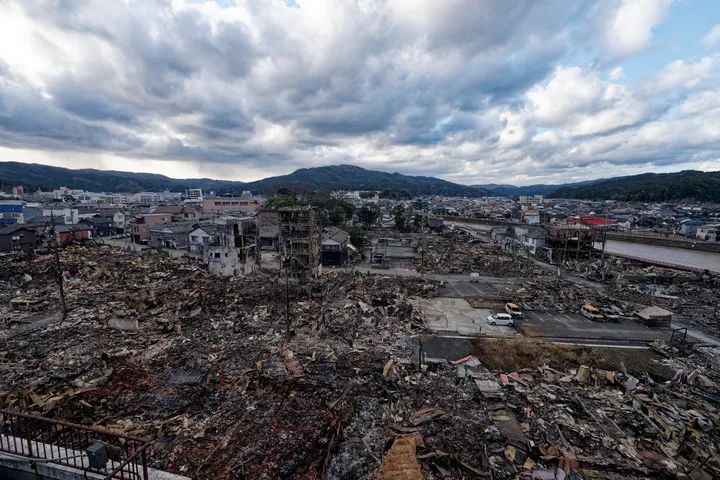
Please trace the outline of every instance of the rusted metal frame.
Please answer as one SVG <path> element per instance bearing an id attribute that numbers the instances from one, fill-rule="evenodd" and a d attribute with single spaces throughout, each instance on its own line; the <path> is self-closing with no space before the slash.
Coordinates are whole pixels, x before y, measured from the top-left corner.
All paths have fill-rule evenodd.
<path id="1" fill-rule="evenodd" d="M 107 468 L 97 469 L 84 465 L 81 460 L 79 465 L 77 456 L 67 457 L 62 457 L 62 449 L 74 451 L 81 451 L 84 445 L 90 443 L 90 433 L 96 434 L 103 439 L 112 438 L 126 440 L 125 444 L 120 447 L 127 458 L 105 478 L 124 478 L 124 476 L 116 477 L 117 473 L 122 473 L 129 464 L 134 461 L 128 471 L 134 478 L 148 479 L 147 455 L 146 451 L 151 443 L 143 438 L 96 427 L 82 425 L 57 419 L 52 419 L 30 414 L 0 409 L 0 413 L 3 417 L 2 425 L 7 427 L 4 432 L 9 437 L 4 442 L 0 436 L 0 450 L 8 453 L 25 455 L 32 457 L 34 452 L 32 443 L 41 444 L 43 457 L 39 456 L 41 452 L 36 447 L 38 458 L 42 458 L 54 463 L 62 464 L 90 472 L 102 473 L 107 472 Z M 47 451 L 45 435 L 47 435 L 51 454 L 48 459 Z M 60 458 L 53 458 L 53 443 L 57 448 L 57 452 Z M 142 468 L 142 477 L 139 472 L 139 464 L 135 461 L 140 457 Z M 59 434 L 57 445 L 52 440 L 53 434 Z M 65 427 L 59 432 L 54 429 L 58 426 Z M 23 448 L 23 439 L 26 443 L 27 452 Z M 10 435 L 13 439 L 12 446 L 9 440 Z M 34 429 L 31 422 L 37 423 Z"/>
<path id="2" fill-rule="evenodd" d="M 78 424 L 58 419 L 52 419 L 32 414 L 11 411 L 11 410 L 0 409 L 0 414 L 23 418 L 35 420 L 49 424 L 65 426 L 71 428 L 84 430 L 96 433 L 124 439 L 141 443 L 145 443 L 147 440 L 143 438 L 125 434 L 121 432 L 117 432 L 107 429 L 97 427 Z"/>

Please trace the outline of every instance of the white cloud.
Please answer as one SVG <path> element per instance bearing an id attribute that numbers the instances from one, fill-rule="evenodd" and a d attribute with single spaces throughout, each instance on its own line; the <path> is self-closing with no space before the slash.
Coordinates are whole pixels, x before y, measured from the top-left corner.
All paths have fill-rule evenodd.
<path id="1" fill-rule="evenodd" d="M 622 0 L 607 26 L 605 34 L 607 45 L 612 54 L 622 57 L 642 51 L 648 46 L 652 38 L 652 29 L 664 19 L 667 9 L 673 0 Z"/>
<path id="2" fill-rule="evenodd" d="M 695 62 L 687 62 L 684 60 L 677 60 L 665 66 L 654 81 L 654 86 L 656 90 L 662 91 L 680 88 L 691 89 L 705 84 L 710 81 L 716 82 L 720 76 L 720 54 L 716 54 L 711 56 L 706 56 Z"/>
<path id="3" fill-rule="evenodd" d="M 540 126 L 560 128 L 574 136 L 598 134 L 634 124 L 645 118 L 648 113 L 648 106 L 637 99 L 631 90 L 618 84 L 601 81 L 595 72 L 583 70 L 579 67 L 558 67 L 545 87 L 538 84 L 530 90 L 527 95 L 532 107 L 532 113 Z"/>
<path id="4" fill-rule="evenodd" d="M 701 41 L 704 45 L 711 47 L 716 45 L 716 44 L 720 43 L 720 24 L 716 24 L 703 38 Z"/>
<path id="5" fill-rule="evenodd" d="M 546 86 L 537 85 L 530 90 L 527 95 L 534 106 L 535 117 L 543 124 L 556 125 L 568 121 L 569 117 L 587 110 L 593 110 L 602 97 L 603 86 L 595 75 L 584 71 L 579 67 L 557 67 Z"/>
<path id="6" fill-rule="evenodd" d="M 612 68 L 608 75 L 608 78 L 613 81 L 617 81 L 623 78 L 624 76 L 624 72 L 623 67 L 619 66 Z"/>

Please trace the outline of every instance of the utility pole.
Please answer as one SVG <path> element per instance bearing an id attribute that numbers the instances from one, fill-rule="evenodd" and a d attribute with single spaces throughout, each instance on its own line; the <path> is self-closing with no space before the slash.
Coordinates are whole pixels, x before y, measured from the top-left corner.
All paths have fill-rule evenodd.
<path id="1" fill-rule="evenodd" d="M 425 232 L 424 228 L 425 218 L 425 213 L 421 210 L 421 277 L 424 277 L 424 264 L 425 244 Z"/>
<path id="2" fill-rule="evenodd" d="M 291 327 L 290 313 L 289 292 L 289 273 L 288 269 L 294 260 L 293 255 L 292 246 L 293 242 L 292 241 L 293 237 L 292 232 L 292 224 L 290 224 L 290 230 L 288 239 L 290 244 L 290 255 L 288 259 L 287 252 L 287 245 L 284 246 L 285 254 L 285 289 L 286 323 L 286 328 L 288 336 L 290 335 Z"/>
<path id="3" fill-rule="evenodd" d="M 62 315 L 62 321 L 65 321 L 67 317 L 67 310 L 64 291 L 64 279 L 59 257 L 59 252 L 58 243 L 56 239 L 56 233 L 54 219 L 54 213 L 51 208 L 51 229 L 52 241 L 54 244 L 54 249 L 55 265 L 57 273 L 57 279 L 59 287 L 61 301 Z"/>
<path id="4" fill-rule="evenodd" d="M 289 302 L 289 281 L 287 269 L 285 271 L 285 285 L 286 321 L 286 328 L 288 336 L 290 335 L 291 324 L 290 319 L 290 315 L 289 311 L 290 307 Z"/>

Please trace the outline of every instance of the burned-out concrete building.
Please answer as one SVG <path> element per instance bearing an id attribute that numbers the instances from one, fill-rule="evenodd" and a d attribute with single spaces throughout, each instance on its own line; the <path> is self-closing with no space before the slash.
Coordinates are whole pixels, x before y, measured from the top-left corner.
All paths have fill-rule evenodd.
<path id="1" fill-rule="evenodd" d="M 246 275 L 255 269 L 257 260 L 257 225 L 254 217 L 225 218 L 225 224 L 214 224 L 214 236 L 211 242 L 203 245 L 202 253 L 204 262 L 208 265 L 208 269 L 213 274 L 226 277 Z"/>
<path id="2" fill-rule="evenodd" d="M 302 281 L 317 274 L 320 261 L 320 232 L 314 210 L 308 206 L 300 207 L 283 207 L 278 210 L 279 218 L 279 245 L 284 268 L 292 278 L 296 278 Z"/>

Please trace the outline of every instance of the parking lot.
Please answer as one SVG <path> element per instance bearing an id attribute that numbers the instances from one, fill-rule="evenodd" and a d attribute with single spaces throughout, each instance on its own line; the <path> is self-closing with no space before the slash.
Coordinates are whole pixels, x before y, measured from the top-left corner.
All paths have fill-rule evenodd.
<path id="1" fill-rule="evenodd" d="M 517 328 L 525 335 L 529 337 L 542 337 L 550 339 L 580 339 L 589 341 L 594 340 L 608 340 L 634 343 L 648 342 L 657 339 L 668 340 L 672 332 L 668 329 L 649 328 L 633 320 L 621 320 L 617 323 L 607 322 L 594 322 L 577 313 L 554 312 L 550 311 L 542 312 L 525 311 L 522 318 L 515 321 Z"/>
<path id="2" fill-rule="evenodd" d="M 487 324 L 486 317 L 496 312 L 483 308 L 473 308 L 466 299 L 458 298 L 425 298 L 421 299 L 411 299 L 412 304 L 422 311 L 425 322 L 425 326 L 429 329 L 442 334 L 450 334 L 468 336 L 484 336 L 502 338 L 508 338 L 520 335 L 513 327 L 505 326 L 494 326 Z"/>
<path id="3" fill-rule="evenodd" d="M 472 283 L 469 278 L 456 279 L 452 278 L 448 280 L 444 288 L 440 290 L 439 296 L 449 298 L 481 298 L 491 300 L 504 300 L 513 297 L 514 294 L 521 285 L 521 283 L 514 279 L 487 277 L 481 277 Z"/>

